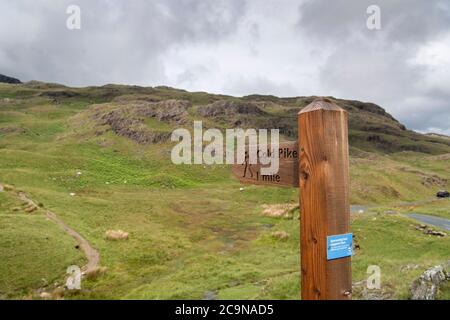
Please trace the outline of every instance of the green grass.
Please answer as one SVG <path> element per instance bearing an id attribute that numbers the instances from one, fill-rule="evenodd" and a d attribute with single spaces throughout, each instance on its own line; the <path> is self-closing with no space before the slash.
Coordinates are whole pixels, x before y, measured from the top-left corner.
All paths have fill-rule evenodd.
<path id="1" fill-rule="evenodd" d="M 13 103 L 0 103 L 0 127 L 11 126 L 25 129 L 25 133 L 0 134 L 0 182 L 13 184 L 52 211 L 91 242 L 101 255 L 101 265 L 107 267 L 107 273 L 94 280 L 84 280 L 81 292 L 69 294 L 68 299 L 98 298 L 103 299 L 200 299 L 206 294 L 213 294 L 219 299 L 299 299 L 299 222 L 296 215 L 293 219 L 265 218 L 261 213 L 263 204 L 298 202 L 298 189 L 248 186 L 239 192 L 241 185 L 232 177 L 230 166 L 175 166 L 170 161 L 171 143 L 143 146 L 109 132 L 97 136 L 91 121 L 90 103 L 111 102 L 119 94 L 143 94 L 156 99 L 171 98 L 189 98 L 196 105 L 209 103 L 219 98 L 205 93 L 191 93 L 163 88 L 132 89 L 120 86 L 76 89 L 82 96 L 54 102 L 37 95 L 44 89 L 34 86 L 19 88 L 0 84 L 0 96 L 20 100 Z M 42 277 L 49 283 L 63 280 L 68 265 L 84 263 L 83 257 L 74 248 L 74 241 L 44 216 L 42 210 L 32 215 L 10 210 L 21 205 L 11 192 L 0 193 L 0 296 L 20 297 L 43 285 Z M 366 216 L 353 216 L 352 229 L 362 247 L 353 258 L 353 277 L 355 281 L 364 280 L 368 265 L 375 264 L 381 266 L 383 287 L 393 291 L 394 298 L 408 298 L 408 285 L 426 268 L 450 259 L 450 237 L 441 239 L 428 237 L 412 228 L 413 221 L 401 216 L 370 213 Z M 352 147 L 351 170 L 351 202 L 355 204 L 370 204 L 385 209 L 396 209 L 401 202 L 427 200 L 433 197 L 438 186 L 423 185 L 423 178 L 435 175 L 450 181 L 448 162 L 423 153 L 403 152 L 386 155 Z M 448 217 L 448 207 L 436 202 L 423 202 L 424 213 Z M 105 232 L 110 229 L 121 229 L 130 233 L 129 240 L 112 242 L 105 239 Z M 171 130 L 167 124 L 148 119 L 147 125 L 154 130 Z M 287 241 L 275 240 L 270 234 L 275 231 L 286 231 L 290 236 Z M 419 265 L 417 269 L 402 272 L 401 267 L 411 263 Z M 272 104 L 268 109 L 274 116 L 278 110 Z M 284 107 L 293 108 L 293 102 L 289 100 Z"/>
<path id="2" fill-rule="evenodd" d="M 414 229 L 414 221 L 399 215 L 370 214 L 356 217 L 352 225 L 352 231 L 356 236 L 361 247 L 353 258 L 353 277 L 355 281 L 367 279 L 366 273 L 368 265 L 377 265 L 381 267 L 382 287 L 392 290 L 395 298 L 405 299 L 409 297 L 409 288 L 414 279 L 418 277 L 424 270 L 437 264 L 441 264 L 448 260 L 449 253 L 450 237 L 443 238 L 431 237 Z M 401 271 L 401 268 L 409 264 L 417 265 L 415 269 Z"/>
<path id="3" fill-rule="evenodd" d="M 440 289 L 438 295 L 438 299 L 443 300 L 450 300 L 450 283 L 445 283 Z"/>
<path id="4" fill-rule="evenodd" d="M 21 203 L 5 193 L 0 193 L 0 244 L 0 255 L 2 262 L 0 266 L 0 297 L 6 298 L 11 297 L 18 297 L 32 293 L 32 290 L 51 285 L 56 281 L 61 282 L 69 265 L 82 265 L 84 258 L 80 252 L 75 247 L 75 242 L 72 238 L 65 234 L 63 230 L 50 221 L 40 212 L 32 214 L 27 214 L 22 211 L 13 212 L 12 208 L 16 207 L 20 208 Z"/>
<path id="5" fill-rule="evenodd" d="M 165 132 L 170 132 L 173 130 L 172 126 L 168 125 L 168 124 L 161 121 L 159 121 L 153 118 L 149 118 L 145 120 L 145 124 L 153 131 L 160 132 L 158 131 Z"/>
<path id="6" fill-rule="evenodd" d="M 423 203 L 414 204 L 412 205 L 400 206 L 396 208 L 399 212 L 408 213 L 415 213 L 428 215 L 440 217 L 450 219 L 450 199 L 432 199 Z"/>

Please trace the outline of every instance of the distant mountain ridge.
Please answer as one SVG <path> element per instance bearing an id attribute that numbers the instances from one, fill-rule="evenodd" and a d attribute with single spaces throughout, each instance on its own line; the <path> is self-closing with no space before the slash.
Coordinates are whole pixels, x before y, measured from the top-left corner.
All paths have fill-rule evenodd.
<path id="1" fill-rule="evenodd" d="M 434 137 L 444 139 L 450 140 L 450 136 L 449 135 L 434 133 L 426 133 L 425 135 L 430 137 Z"/>
<path id="2" fill-rule="evenodd" d="M 0 83 L 5 83 L 16 84 L 20 84 L 23 83 L 19 80 L 15 78 L 3 75 L 4 74 L 0 74 Z"/>
<path id="3" fill-rule="evenodd" d="M 154 87 L 146 87 L 111 84 L 97 87 L 73 88 L 61 85 L 32 81 L 21 85 L 16 85 L 0 90 L 0 98 L 3 91 L 8 93 L 8 97 L 14 97 L 25 99 L 34 99 L 55 105 L 81 103 L 85 106 L 80 109 L 77 118 L 90 122 L 95 131 L 93 135 L 102 135 L 109 132 L 128 138 L 140 144 L 160 143 L 169 140 L 172 130 L 179 127 L 192 128 L 192 120 L 203 120 L 205 128 L 254 128 L 279 129 L 284 140 L 295 140 L 297 136 L 297 113 L 314 100 L 316 96 L 305 96 L 282 98 L 270 95 L 250 95 L 242 97 L 188 91 L 164 86 Z M 386 154 L 405 151 L 419 152 L 438 155 L 450 153 L 450 140 L 435 136 L 425 135 L 409 130 L 381 107 L 373 103 L 327 97 L 349 112 L 349 140 L 352 152 L 365 151 Z"/>

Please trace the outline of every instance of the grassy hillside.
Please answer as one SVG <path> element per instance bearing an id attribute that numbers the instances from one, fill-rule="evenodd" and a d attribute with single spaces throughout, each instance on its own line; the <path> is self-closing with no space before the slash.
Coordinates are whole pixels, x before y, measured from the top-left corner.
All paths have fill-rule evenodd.
<path id="1" fill-rule="evenodd" d="M 28 295 L 30 288 L 45 287 L 61 281 L 61 275 L 64 275 L 68 266 L 83 264 L 84 257 L 75 248 L 75 241 L 67 235 L 52 222 L 44 218 L 40 213 L 31 215 L 23 212 L 22 203 L 7 193 L 0 193 L 0 231 L 1 255 L 0 274 L 0 298 L 4 299 L 16 295 Z"/>
<path id="2" fill-rule="evenodd" d="M 74 247 L 73 240 L 44 218 L 43 210 L 50 209 L 92 243 L 100 252 L 102 264 L 108 271 L 96 279 L 83 281 L 82 291 L 69 294 L 65 298 L 253 298 L 296 299 L 299 291 L 298 211 L 286 219 L 262 215 L 263 204 L 294 203 L 298 202 L 298 189 L 247 186 L 241 191 L 228 166 L 174 166 L 170 160 L 171 143 L 166 140 L 172 129 L 180 127 L 192 128 L 192 120 L 203 120 L 207 127 L 243 127 L 280 128 L 284 139 L 296 139 L 296 113 L 311 101 L 313 97 L 281 98 L 266 96 L 251 96 L 240 98 L 189 92 L 164 87 L 150 88 L 110 85 L 102 87 L 70 88 L 59 85 L 34 82 L 21 85 L 0 84 L 0 182 L 14 185 L 44 205 L 32 214 L 25 213 L 11 192 L 0 192 L 0 228 L 8 231 L 0 236 L 0 259 L 7 262 L 0 276 L 0 295 L 11 297 L 33 296 L 42 285 L 40 278 L 63 281 L 66 267 L 72 264 L 83 264 L 83 256 Z M 383 212 L 406 201 L 427 201 L 433 198 L 436 190 L 450 188 L 449 141 L 440 137 L 428 137 L 407 130 L 381 108 L 373 104 L 333 99 L 350 113 L 351 173 L 351 199 L 353 204 L 372 205 L 371 214 L 353 216 L 352 229 L 362 247 L 353 259 L 354 281 L 363 280 L 368 264 L 379 264 L 386 277 L 386 292 L 394 297 L 407 298 L 409 282 L 427 267 L 450 258 L 450 238 L 432 238 L 413 229 L 413 221 L 401 215 L 388 215 Z M 104 233 L 109 229 L 130 232 L 128 241 L 108 241 Z M 445 217 L 450 206 L 446 205 L 432 212 Z M 289 239 L 277 239 L 275 231 L 285 231 Z M 405 271 L 404 265 L 415 264 L 417 268 Z M 36 258 L 38 249 L 43 253 Z M 12 254 L 13 249 L 21 254 Z"/>

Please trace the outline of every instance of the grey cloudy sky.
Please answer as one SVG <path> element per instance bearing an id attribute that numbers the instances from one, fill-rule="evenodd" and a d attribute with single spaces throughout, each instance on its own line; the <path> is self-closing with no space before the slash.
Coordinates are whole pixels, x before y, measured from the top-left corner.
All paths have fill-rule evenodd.
<path id="1" fill-rule="evenodd" d="M 119 83 L 149 86 L 166 85 L 192 90 L 239 95 L 256 93 L 282 96 L 323 95 L 374 102 L 381 105 L 411 129 L 450 134 L 450 0 L 175 0 L 95 0 L 0 0 L 0 73 L 17 77 L 24 81 L 33 79 L 79 86 Z M 67 30 L 66 25 L 66 9 L 71 3 L 81 7 L 81 30 Z M 374 4 L 381 8 L 381 30 L 370 30 L 366 27 L 367 7 Z"/>

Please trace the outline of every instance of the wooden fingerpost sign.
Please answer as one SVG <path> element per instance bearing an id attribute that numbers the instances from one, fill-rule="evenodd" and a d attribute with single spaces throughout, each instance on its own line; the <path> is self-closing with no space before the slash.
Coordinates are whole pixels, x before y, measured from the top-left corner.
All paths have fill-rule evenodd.
<path id="1" fill-rule="evenodd" d="M 352 286 L 351 271 L 352 236 L 349 232 L 350 209 L 349 204 L 349 161 L 348 138 L 348 113 L 328 99 L 317 99 L 301 111 L 298 115 L 300 161 L 299 160 L 301 224 L 300 230 L 301 246 L 301 298 L 307 300 L 336 300 L 351 299 Z"/>
<path id="2" fill-rule="evenodd" d="M 273 150 L 269 144 L 268 149 L 277 156 L 279 160 L 279 169 L 277 174 L 268 176 L 269 175 L 262 175 L 261 172 L 262 165 L 258 162 L 257 164 L 250 164 L 247 157 L 244 157 L 245 159 L 244 163 L 232 165 L 232 171 L 233 175 L 238 178 L 240 182 L 245 184 L 266 185 L 293 187 L 298 187 L 299 183 L 298 167 L 298 146 L 297 142 L 294 141 L 288 142 L 279 143 L 279 146 L 278 150 Z"/>
<path id="3" fill-rule="evenodd" d="M 261 164 L 252 165 L 247 162 L 233 165 L 232 172 L 242 183 L 265 185 L 300 187 L 300 205 L 301 285 L 301 297 L 305 300 L 344 300 L 351 299 L 351 275 L 352 235 L 349 231 L 350 210 L 349 203 L 349 161 L 348 138 L 348 113 L 328 99 L 318 98 L 302 110 L 298 115 L 298 143 L 294 142 L 280 143 L 278 155 L 280 164 L 278 174 L 271 176 L 260 175 Z"/>

